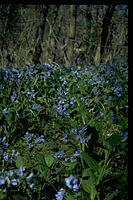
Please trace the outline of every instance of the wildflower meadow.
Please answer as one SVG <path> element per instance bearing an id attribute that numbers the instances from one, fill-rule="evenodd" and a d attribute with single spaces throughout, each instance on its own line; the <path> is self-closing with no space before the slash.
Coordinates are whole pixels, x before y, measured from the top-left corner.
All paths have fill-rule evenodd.
<path id="1" fill-rule="evenodd" d="M 128 68 L 128 63 L 119 58 L 112 64 L 101 64 L 98 66 L 91 64 L 78 64 L 74 66 L 60 65 L 49 60 L 48 63 L 32 66 L 8 66 L 0 70 L 0 200 L 112 200 L 128 200 L 127 186 L 128 166 Z"/>

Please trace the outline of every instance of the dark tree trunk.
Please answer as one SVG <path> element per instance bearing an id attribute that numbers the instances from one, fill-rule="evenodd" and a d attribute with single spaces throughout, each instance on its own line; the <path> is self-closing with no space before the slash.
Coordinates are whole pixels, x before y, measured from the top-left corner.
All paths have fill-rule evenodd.
<path id="1" fill-rule="evenodd" d="M 101 58 L 101 63 L 103 60 L 103 55 L 104 53 L 107 40 L 107 37 L 109 33 L 109 26 L 111 25 L 112 19 L 115 9 L 115 5 L 110 5 L 112 6 L 108 6 L 106 13 L 103 20 L 102 30 L 101 39 L 101 47 L 100 52 L 101 56 L 100 54 Z"/>
<path id="2" fill-rule="evenodd" d="M 77 6 L 75 5 L 71 5 L 70 8 L 70 22 L 69 31 L 68 36 L 69 34 L 68 38 L 67 53 L 67 63 L 65 64 L 72 65 L 74 64 L 74 46 L 75 40 L 76 26 L 76 22 Z"/>
<path id="3" fill-rule="evenodd" d="M 42 12 L 41 17 L 40 24 L 37 29 L 36 35 L 36 39 L 35 50 L 33 54 L 33 58 L 32 61 L 34 62 L 35 66 L 36 64 L 40 64 L 40 59 L 42 51 L 42 45 L 44 34 L 45 27 L 47 15 L 49 7 L 50 6 L 44 5 L 42 7 Z"/>

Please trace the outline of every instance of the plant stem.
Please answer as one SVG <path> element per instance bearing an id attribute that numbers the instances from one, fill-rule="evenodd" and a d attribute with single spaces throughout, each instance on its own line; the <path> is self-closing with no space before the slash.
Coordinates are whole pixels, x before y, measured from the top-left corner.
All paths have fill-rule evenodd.
<path id="1" fill-rule="evenodd" d="M 100 172 L 99 177 L 97 181 L 97 185 L 96 183 L 97 186 L 101 180 L 103 175 L 103 171 L 105 170 L 108 159 L 109 155 L 110 155 L 110 151 L 109 153 L 106 149 L 105 152 L 105 159 L 104 164 Z"/>

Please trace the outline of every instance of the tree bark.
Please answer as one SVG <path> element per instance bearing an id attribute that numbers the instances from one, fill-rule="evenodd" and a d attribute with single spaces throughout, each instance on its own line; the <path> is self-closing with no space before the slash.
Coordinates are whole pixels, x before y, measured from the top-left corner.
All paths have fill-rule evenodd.
<path id="1" fill-rule="evenodd" d="M 111 25 L 112 19 L 115 9 L 115 5 L 110 5 L 112 6 L 108 6 L 105 16 L 103 20 L 102 30 L 101 39 L 101 52 L 100 50 L 101 55 L 101 59 L 100 61 L 102 62 L 104 58 L 104 52 L 106 49 L 106 47 L 107 37 L 109 33 L 109 26 Z"/>
<path id="2" fill-rule="evenodd" d="M 106 11 L 105 15 L 103 19 L 102 27 L 101 36 L 100 36 L 96 52 L 95 57 L 95 64 L 97 65 L 101 64 L 99 63 L 104 61 L 104 52 L 106 51 L 106 47 L 107 39 L 109 32 L 109 27 L 111 24 L 112 19 L 115 9 L 115 5 L 111 5 L 110 7 L 109 5 Z"/>
<path id="3" fill-rule="evenodd" d="M 35 49 L 33 54 L 33 58 L 32 60 L 35 65 L 37 64 L 41 64 L 40 59 L 42 51 L 42 45 L 44 34 L 45 27 L 47 15 L 49 7 L 50 6 L 44 5 L 42 7 L 42 12 L 40 22 L 40 24 L 37 29 L 36 34 L 36 40 Z"/>
<path id="4" fill-rule="evenodd" d="M 75 41 L 76 27 L 76 20 L 77 10 L 77 6 L 75 5 L 71 5 L 70 8 L 70 23 L 68 37 L 67 52 L 66 51 L 67 59 L 67 63 L 65 64 L 72 65 L 74 64 L 74 58 L 73 60 L 74 56 L 74 45 Z"/>

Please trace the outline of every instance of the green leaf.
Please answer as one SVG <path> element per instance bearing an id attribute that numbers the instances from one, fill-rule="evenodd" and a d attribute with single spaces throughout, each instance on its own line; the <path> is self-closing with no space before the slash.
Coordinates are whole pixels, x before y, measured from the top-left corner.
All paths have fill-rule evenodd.
<path id="1" fill-rule="evenodd" d="M 13 200 L 27 200 L 27 198 L 23 196 L 18 194 L 13 194 L 15 195 L 12 195 Z"/>
<path id="2" fill-rule="evenodd" d="M 83 151 L 81 155 L 84 160 L 89 167 L 94 170 L 98 172 L 100 171 L 100 167 L 96 161 L 85 152 L 84 153 Z"/>
<path id="3" fill-rule="evenodd" d="M 63 170 L 64 170 L 64 166 L 63 168 L 57 168 L 57 170 L 53 173 L 56 174 L 57 174 Z"/>
<path id="4" fill-rule="evenodd" d="M 39 170 L 44 177 L 47 177 L 49 174 L 48 168 L 45 161 L 45 156 L 43 154 L 39 154 L 38 163 L 39 161 Z"/>
<path id="5" fill-rule="evenodd" d="M 92 117 L 88 124 L 89 126 L 94 127 L 95 126 L 95 122 L 93 118 Z"/>
<path id="6" fill-rule="evenodd" d="M 83 170 L 82 173 L 82 178 L 83 178 L 89 177 L 89 174 L 90 168 L 87 168 Z"/>
<path id="7" fill-rule="evenodd" d="M 82 173 L 82 178 L 90 177 L 91 182 L 94 184 L 96 183 L 97 179 L 95 175 L 92 171 L 92 170 L 89 169 L 91 168 L 87 168 L 83 170 Z"/>
<path id="8" fill-rule="evenodd" d="M 77 160 L 72 160 L 74 161 L 70 163 L 63 161 L 62 160 L 62 164 L 67 167 L 68 167 L 69 170 L 74 169 L 77 163 Z"/>
<path id="9" fill-rule="evenodd" d="M 82 183 L 82 187 L 84 190 L 86 192 L 90 194 L 91 192 L 91 185 L 89 184 L 91 184 L 89 180 L 83 180 Z"/>
<path id="10" fill-rule="evenodd" d="M 16 160 L 16 166 L 18 169 L 22 166 L 24 166 L 24 160 L 22 156 L 18 156 Z"/>
<path id="11" fill-rule="evenodd" d="M 52 167 L 50 166 L 54 163 L 54 159 L 53 156 L 49 155 L 45 156 L 45 161 L 48 167 Z"/>
<path id="12" fill-rule="evenodd" d="M 123 118 L 125 119 L 120 119 L 118 123 L 122 128 L 123 129 L 128 128 L 128 118 Z"/>
<path id="13" fill-rule="evenodd" d="M 118 192 L 116 191 L 114 192 L 110 195 L 103 200 L 111 200 L 116 196 Z"/>
<path id="14" fill-rule="evenodd" d="M 67 194 L 66 200 L 75 200 L 75 198 L 74 198 L 69 194 L 68 196 Z"/>
<path id="15" fill-rule="evenodd" d="M 117 113 L 118 112 L 119 108 L 117 104 L 116 109 Z"/>
<path id="16" fill-rule="evenodd" d="M 89 170 L 89 175 L 90 179 L 94 185 L 96 183 L 97 179 L 95 175 L 92 171 L 93 170 Z"/>
<path id="17" fill-rule="evenodd" d="M 95 200 L 95 197 L 97 192 L 95 186 L 91 181 L 92 180 L 83 180 L 82 182 L 82 186 L 85 192 L 89 193 L 90 195 L 90 200 Z"/>
<path id="18" fill-rule="evenodd" d="M 112 134 L 114 135 L 110 136 L 109 140 L 108 138 L 109 143 L 112 147 L 119 144 L 121 141 L 121 139 L 119 135 L 117 134 Z"/>

